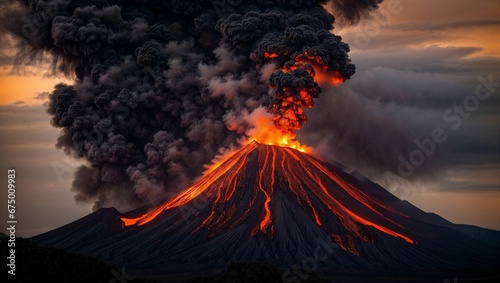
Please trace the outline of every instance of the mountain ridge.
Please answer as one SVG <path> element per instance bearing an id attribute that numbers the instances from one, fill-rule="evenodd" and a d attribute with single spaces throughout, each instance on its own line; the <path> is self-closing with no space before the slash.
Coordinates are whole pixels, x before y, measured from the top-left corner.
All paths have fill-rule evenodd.
<path id="1" fill-rule="evenodd" d="M 266 262 L 281 267 L 288 267 L 315 256 L 315 250 L 323 246 L 339 246 L 328 250 L 328 257 L 316 263 L 318 270 L 363 270 L 384 271 L 461 268 L 491 264 L 500 254 L 498 242 L 487 240 L 500 238 L 500 232 L 477 228 L 464 228 L 433 216 L 394 196 L 378 185 L 357 179 L 342 170 L 317 158 L 293 149 L 259 144 L 254 142 L 239 150 L 216 168 L 202 177 L 188 189 L 145 214 L 120 213 L 115 209 L 102 209 L 74 222 L 31 239 L 37 243 L 66 249 L 79 253 L 96 255 L 104 260 L 143 274 L 173 272 L 183 268 L 187 270 L 221 268 L 234 261 Z M 471 238 L 470 233 L 482 234 L 480 238 Z"/>

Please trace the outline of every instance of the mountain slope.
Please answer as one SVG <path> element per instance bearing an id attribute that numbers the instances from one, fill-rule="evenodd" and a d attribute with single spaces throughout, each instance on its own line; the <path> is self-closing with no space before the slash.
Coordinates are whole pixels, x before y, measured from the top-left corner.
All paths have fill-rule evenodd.
<path id="1" fill-rule="evenodd" d="M 288 148 L 263 145 L 253 142 L 237 152 L 182 193 L 144 214 L 119 214 L 115 209 L 102 209 L 84 218 L 52 231 L 32 238 L 35 242 L 80 253 L 97 255 L 104 260 L 143 274 L 167 274 L 171 272 L 220 268 L 232 261 L 246 261 L 267 262 L 280 267 L 286 267 L 312 260 L 319 270 L 363 270 L 386 271 L 391 270 L 454 269 L 491 264 L 498 259 L 499 251 L 498 241 L 485 241 L 480 239 L 500 239 L 500 232 L 462 227 L 426 213 L 406 202 L 400 200 L 382 188 L 368 181 L 353 177 L 342 170 L 307 154 Z M 474 231 L 482 236 L 474 239 L 469 233 Z"/>

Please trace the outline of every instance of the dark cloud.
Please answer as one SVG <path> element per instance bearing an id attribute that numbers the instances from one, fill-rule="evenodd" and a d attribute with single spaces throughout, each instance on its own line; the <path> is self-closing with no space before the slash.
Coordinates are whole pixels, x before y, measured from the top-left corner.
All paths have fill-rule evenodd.
<path id="1" fill-rule="evenodd" d="M 499 168 L 497 164 L 493 166 L 490 164 L 477 164 L 474 166 L 467 165 L 463 166 L 457 166 L 455 170 L 458 174 L 448 174 L 441 179 L 440 182 L 429 185 L 430 189 L 437 192 L 453 192 L 468 193 L 477 192 L 481 193 L 488 192 L 500 192 L 500 184 L 496 183 Z"/>
<path id="2" fill-rule="evenodd" d="M 335 15 L 342 24 L 354 24 L 359 22 L 362 18 L 367 16 L 372 11 L 376 10 L 383 1 L 384 0 L 331 0 L 332 9 Z"/>
<path id="3" fill-rule="evenodd" d="M 17 100 L 13 102 L 12 101 L 11 105 L 16 105 L 17 106 L 26 104 L 25 103 L 25 102 L 21 100 Z"/>
<path id="4" fill-rule="evenodd" d="M 400 48 L 380 50 L 377 43 L 373 42 L 374 44 L 370 46 L 370 50 L 355 55 L 358 69 L 367 70 L 381 66 L 402 71 L 409 70 L 420 73 L 446 75 L 453 76 L 452 81 L 475 80 L 479 74 L 485 75 L 492 73 L 496 75 L 500 75 L 500 70 L 498 67 L 500 63 L 500 58 L 492 56 L 481 55 L 482 48 L 472 46 L 448 47 L 431 46 L 424 48 L 415 49 L 406 45 L 418 44 L 416 42 L 400 43 Z"/>
<path id="5" fill-rule="evenodd" d="M 35 97 L 34 98 L 34 99 L 41 100 L 43 101 L 48 100 L 49 96 L 50 96 L 50 92 L 40 92 L 38 93 L 37 93 Z"/>
<path id="6" fill-rule="evenodd" d="M 12 56 L 11 56 L 4 54 L 0 53 L 0 66 L 8 66 L 13 64 L 14 62 Z"/>
<path id="7" fill-rule="evenodd" d="M 310 123 L 303 128 L 299 136 L 305 143 L 316 145 L 318 149 L 328 160 L 340 162 L 361 171 L 376 180 L 383 178 L 385 172 L 391 172 L 399 176 L 398 168 L 401 163 L 399 156 L 408 160 L 412 151 L 420 149 L 414 140 L 422 141 L 431 138 L 434 129 L 442 128 L 448 139 L 434 150 L 422 165 L 417 166 L 412 174 L 404 177 L 414 181 L 430 180 L 441 181 L 444 175 L 464 165 L 471 169 L 486 164 L 500 169 L 500 138 L 499 117 L 500 102 L 499 87 L 496 88 L 486 100 L 478 100 L 477 108 L 472 111 L 463 110 L 468 117 L 459 119 L 455 107 L 463 105 L 475 95 L 476 87 L 481 84 L 479 77 L 489 80 L 490 74 L 493 82 L 500 82 L 500 70 L 484 68 L 490 63 L 478 57 L 472 60 L 463 58 L 475 48 L 454 49 L 449 47 L 439 50 L 434 47 L 418 52 L 411 50 L 403 50 L 396 54 L 391 52 L 359 56 L 363 58 L 356 75 L 337 90 L 333 89 L 325 92 L 318 100 L 316 111 L 309 111 Z M 432 69 L 447 64 L 451 70 L 445 71 Z M 384 58 L 400 59 L 404 62 L 385 61 Z M 412 61 L 414 70 L 408 70 L 407 66 L 411 66 Z M 443 118 L 448 111 L 448 119 Z"/>
<path id="8" fill-rule="evenodd" d="M 453 29 L 465 29 L 476 28 L 495 27 L 500 26 L 500 20 L 496 19 L 476 19 L 474 20 L 467 20 L 447 22 L 443 22 L 439 23 L 433 22 L 407 24 L 395 25 L 391 26 L 390 29 L 409 31 L 443 31 Z"/>

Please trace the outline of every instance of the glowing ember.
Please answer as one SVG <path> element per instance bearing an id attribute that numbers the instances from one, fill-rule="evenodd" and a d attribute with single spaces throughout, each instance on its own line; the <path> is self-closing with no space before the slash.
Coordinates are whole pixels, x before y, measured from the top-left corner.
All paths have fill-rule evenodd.
<path id="1" fill-rule="evenodd" d="M 264 52 L 264 56 L 265 58 L 269 58 L 270 59 L 279 57 L 279 54 L 275 53 L 268 52 Z"/>
<path id="2" fill-rule="evenodd" d="M 297 130 L 308 120 L 304 112 L 304 108 L 312 108 L 314 105 L 314 98 L 317 98 L 321 90 L 320 86 L 332 86 L 337 87 L 346 80 L 344 79 L 338 71 L 329 71 L 328 66 L 324 65 L 324 61 L 322 57 L 318 56 L 311 56 L 307 51 L 296 56 L 290 61 L 284 64 L 282 68 L 271 75 L 270 80 L 270 87 L 274 89 L 274 99 L 269 112 L 275 115 L 274 123 L 283 135 L 292 135 Z M 279 54 L 264 52 L 264 58 L 273 60 L 280 57 Z"/>

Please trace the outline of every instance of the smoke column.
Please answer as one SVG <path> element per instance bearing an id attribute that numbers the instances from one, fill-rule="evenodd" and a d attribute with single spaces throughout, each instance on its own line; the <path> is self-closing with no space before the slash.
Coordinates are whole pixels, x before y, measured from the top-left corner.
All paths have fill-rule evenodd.
<path id="1" fill-rule="evenodd" d="M 354 74 L 355 68 L 348 57 L 349 46 L 331 32 L 335 18 L 323 8 L 329 1 L 297 0 L 293 1 L 271 0 L 237 1 L 178 0 L 164 1 L 61 1 L 57 0 L 39 1 L 2 1 L 0 32 L 14 37 L 18 45 L 17 64 L 32 64 L 51 58 L 51 71 L 76 77 L 72 85 L 57 84 L 49 97 L 48 112 L 52 117 L 52 125 L 61 130 L 56 146 L 69 155 L 86 162 L 75 173 L 72 189 L 78 202 L 94 204 L 94 209 L 104 206 L 131 207 L 188 185 L 222 148 L 230 147 L 251 128 L 241 117 L 263 108 L 274 115 L 274 124 L 284 133 L 292 134 L 307 121 L 303 108 L 311 108 L 322 89 L 314 79 L 318 73 L 344 81 Z M 380 1 L 333 1 L 333 6 L 353 23 L 367 11 L 376 7 Z"/>

